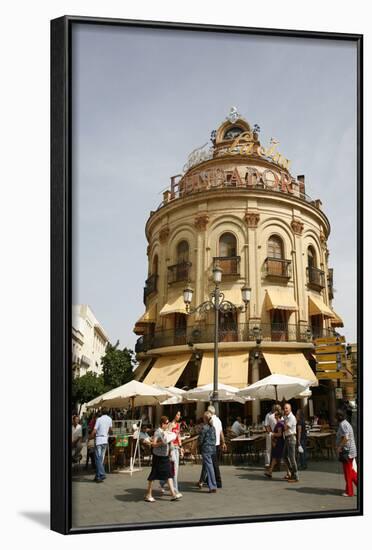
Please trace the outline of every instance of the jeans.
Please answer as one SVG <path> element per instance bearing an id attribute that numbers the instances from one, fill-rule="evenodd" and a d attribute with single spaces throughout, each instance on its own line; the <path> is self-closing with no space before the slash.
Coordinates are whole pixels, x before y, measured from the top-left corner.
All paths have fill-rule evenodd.
<path id="1" fill-rule="evenodd" d="M 180 450 L 178 446 L 174 446 L 171 451 L 171 457 L 170 455 L 171 462 L 174 466 L 174 475 L 173 480 L 175 492 L 177 493 L 179 492 L 178 485 L 178 476 L 179 466 Z M 164 486 L 167 482 L 168 481 L 162 480 L 160 482 L 161 487 L 165 487 Z"/>
<path id="2" fill-rule="evenodd" d="M 203 469 L 205 470 L 207 477 L 207 481 L 209 489 L 210 490 L 216 490 L 217 486 L 214 468 L 213 465 L 213 458 L 216 454 L 212 455 L 208 453 L 202 453 L 203 463 Z"/>
<path id="3" fill-rule="evenodd" d="M 218 488 L 222 488 L 222 481 L 219 466 L 220 446 L 216 446 L 216 453 L 212 454 L 212 460 L 214 471 L 217 487 Z M 200 482 L 205 483 L 207 480 L 207 472 L 205 468 L 203 462 L 200 478 Z"/>
<path id="4" fill-rule="evenodd" d="M 107 447 L 107 444 L 96 444 L 95 451 L 96 476 L 96 479 L 105 479 L 106 475 L 105 473 L 104 462 L 105 455 Z"/>
<path id="5" fill-rule="evenodd" d="M 285 461 L 287 465 L 292 478 L 299 480 L 298 470 L 296 460 L 296 448 L 297 442 L 296 435 L 293 435 L 285 437 L 284 449 L 283 453 Z"/>
<path id="6" fill-rule="evenodd" d="M 307 456 L 306 443 L 306 439 L 302 439 L 300 444 L 301 444 L 302 447 L 304 452 L 302 453 L 298 453 L 297 460 L 298 458 L 298 465 L 300 469 L 308 468 L 307 467 Z"/>

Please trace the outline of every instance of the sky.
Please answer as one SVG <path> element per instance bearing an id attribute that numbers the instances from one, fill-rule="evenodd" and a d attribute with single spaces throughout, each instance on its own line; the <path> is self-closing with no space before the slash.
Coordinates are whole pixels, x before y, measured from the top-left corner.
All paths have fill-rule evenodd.
<path id="1" fill-rule="evenodd" d="M 340 330 L 349 342 L 356 342 L 356 223 L 357 219 L 356 172 L 356 46 L 351 42 L 180 31 L 77 24 L 73 31 L 73 149 L 72 154 L 73 218 L 73 303 L 88 303 L 112 341 L 133 349 L 137 337 L 132 331 L 135 321 L 144 313 L 143 290 L 147 272 L 145 224 L 151 210 L 155 210 L 162 202 L 162 191 L 170 185 L 170 176 L 180 174 L 190 152 L 209 141 L 210 133 L 224 121 L 232 105 L 252 125 L 257 123 L 261 127 L 260 142 L 266 146 L 272 136 L 279 140 L 278 150 L 291 161 L 291 175 L 305 174 L 307 194 L 314 199 L 320 198 L 331 225 L 329 266 L 334 268 L 334 309 L 344 320 L 345 328 Z"/>

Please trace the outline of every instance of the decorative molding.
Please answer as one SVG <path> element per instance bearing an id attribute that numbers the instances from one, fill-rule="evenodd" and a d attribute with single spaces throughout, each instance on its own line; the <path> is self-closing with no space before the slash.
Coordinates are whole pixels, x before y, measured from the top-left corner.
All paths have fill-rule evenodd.
<path id="1" fill-rule="evenodd" d="M 200 214 L 199 214 L 195 217 L 194 222 L 195 227 L 200 231 L 205 231 L 207 226 L 209 222 L 209 217 L 206 213 L 202 213 Z"/>
<path id="2" fill-rule="evenodd" d="M 260 214 L 257 212 L 255 212 L 247 210 L 245 213 L 244 218 L 245 221 L 250 228 L 257 228 L 258 224 L 260 220 Z"/>
<path id="3" fill-rule="evenodd" d="M 298 235 L 302 235 L 303 229 L 304 229 L 304 225 L 302 221 L 301 220 L 297 218 L 293 218 L 291 222 L 291 227 L 294 233 Z"/>
<path id="4" fill-rule="evenodd" d="M 159 239 L 161 243 L 165 243 L 168 239 L 170 231 L 169 226 L 166 226 L 162 228 L 159 233 Z"/>

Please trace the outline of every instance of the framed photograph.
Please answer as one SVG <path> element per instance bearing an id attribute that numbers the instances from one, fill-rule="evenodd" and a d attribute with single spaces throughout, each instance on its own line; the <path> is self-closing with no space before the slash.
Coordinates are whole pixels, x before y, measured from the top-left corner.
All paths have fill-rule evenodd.
<path id="1" fill-rule="evenodd" d="M 362 44 L 362 35 L 106 19 L 65 16 L 51 22 L 51 81 L 52 103 L 51 154 L 52 225 L 51 488 L 52 529 L 63 534 L 359 515 L 363 514 L 362 409 Z"/>

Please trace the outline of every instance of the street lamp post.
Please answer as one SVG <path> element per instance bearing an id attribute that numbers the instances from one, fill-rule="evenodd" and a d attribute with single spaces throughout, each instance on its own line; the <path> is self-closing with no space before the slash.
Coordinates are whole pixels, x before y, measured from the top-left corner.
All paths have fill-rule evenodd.
<path id="1" fill-rule="evenodd" d="M 215 321 L 214 332 L 214 359 L 213 382 L 212 402 L 216 410 L 216 414 L 219 415 L 218 388 L 218 352 L 219 330 L 219 312 L 237 311 L 246 312 L 250 299 L 251 289 L 245 285 L 241 289 L 244 306 L 238 306 L 225 299 L 224 295 L 220 290 L 219 286 L 222 279 L 222 269 L 217 265 L 213 270 L 213 279 L 215 286 L 210 295 L 210 300 L 206 301 L 195 307 L 191 307 L 191 303 L 193 294 L 193 289 L 189 285 L 184 289 L 183 296 L 187 313 L 192 314 L 198 312 L 207 312 L 213 309 Z"/>

